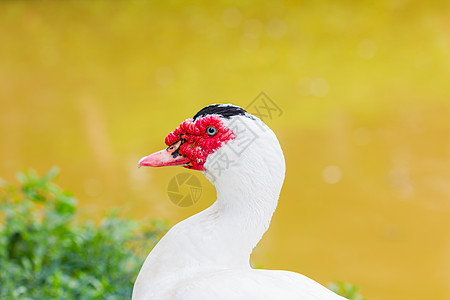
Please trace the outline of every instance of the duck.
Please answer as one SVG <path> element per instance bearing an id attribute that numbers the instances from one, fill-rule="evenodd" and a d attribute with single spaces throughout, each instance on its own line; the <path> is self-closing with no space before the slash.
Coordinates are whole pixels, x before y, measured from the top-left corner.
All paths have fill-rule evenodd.
<path id="1" fill-rule="evenodd" d="M 345 299 L 310 278 L 295 272 L 278 270 L 253 269 L 250 263 L 250 256 L 253 250 L 269 227 L 273 213 L 275 212 L 284 180 L 286 167 L 283 152 L 275 134 L 260 118 L 233 104 L 212 104 L 200 110 L 191 118 L 186 119 L 173 131 L 166 136 L 165 141 L 167 148 L 144 157 L 140 159 L 138 165 L 151 167 L 178 166 L 200 171 L 215 187 L 217 195 L 215 202 L 208 208 L 176 224 L 165 234 L 151 251 L 143 264 L 133 287 L 132 300 L 341 300 Z"/>

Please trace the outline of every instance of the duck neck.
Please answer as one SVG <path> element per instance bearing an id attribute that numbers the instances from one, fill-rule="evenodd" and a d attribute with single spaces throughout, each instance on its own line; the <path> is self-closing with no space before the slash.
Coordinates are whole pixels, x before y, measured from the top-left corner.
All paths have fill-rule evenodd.
<path id="1" fill-rule="evenodd" d="M 217 190 L 217 200 L 211 208 L 214 214 L 206 213 L 204 217 L 209 218 L 214 225 L 214 230 L 218 234 L 220 241 L 214 239 L 215 245 L 225 250 L 220 253 L 228 253 L 230 257 L 230 262 L 239 260 L 243 264 L 249 264 L 250 254 L 268 228 L 273 214 L 276 208 L 284 177 L 285 169 L 284 160 L 281 153 L 281 159 L 275 163 L 269 163 L 254 156 L 241 158 L 239 165 L 226 170 L 212 180 L 207 171 L 204 175 L 211 180 Z"/>
<path id="2" fill-rule="evenodd" d="M 235 250 L 242 251 L 241 255 L 245 255 L 247 259 L 268 228 L 273 214 L 277 206 L 279 189 L 275 193 L 270 181 L 265 182 L 260 178 L 256 178 L 252 176 L 234 176 L 220 181 L 215 184 L 217 192 L 217 209 L 220 216 L 218 225 L 225 230 L 224 238 L 229 246 Z"/>

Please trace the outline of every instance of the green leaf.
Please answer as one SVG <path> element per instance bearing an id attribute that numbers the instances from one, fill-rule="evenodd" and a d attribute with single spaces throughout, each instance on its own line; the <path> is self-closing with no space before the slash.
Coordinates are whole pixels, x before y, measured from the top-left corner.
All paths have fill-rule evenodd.
<path id="1" fill-rule="evenodd" d="M 362 295 L 358 294 L 358 292 L 360 288 L 359 286 L 344 282 L 339 281 L 335 281 L 330 283 L 329 282 L 328 286 L 332 291 L 348 299 L 353 300 L 365 300 L 365 299 Z"/>
<path id="2" fill-rule="evenodd" d="M 41 177 L 33 170 L 18 173 L 18 186 L 3 181 L 0 194 L 0 299 L 130 299 L 134 281 L 144 260 L 148 250 L 152 248 L 158 239 L 167 229 L 163 222 L 150 222 L 153 226 L 131 220 L 120 218 L 117 209 L 98 222 L 87 220 L 80 221 L 76 216 L 77 200 L 70 192 L 65 191 L 53 182 L 59 171 L 54 168 Z M 143 238 L 144 233 L 153 238 Z"/>

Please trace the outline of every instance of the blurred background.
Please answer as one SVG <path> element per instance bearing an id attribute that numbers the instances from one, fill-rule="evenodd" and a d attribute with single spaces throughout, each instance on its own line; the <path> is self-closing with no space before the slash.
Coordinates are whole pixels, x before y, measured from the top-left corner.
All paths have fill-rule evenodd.
<path id="1" fill-rule="evenodd" d="M 181 168 L 137 169 L 137 162 L 143 156 L 163 148 L 166 134 L 207 104 L 229 102 L 246 107 L 263 91 L 283 112 L 265 120 L 276 133 L 285 152 L 287 167 L 286 181 L 270 229 L 254 252 L 252 262 L 270 269 L 286 269 L 302 273 L 324 284 L 336 279 L 361 285 L 363 295 L 370 299 L 450 299 L 450 3 L 446 1 L 298 1 L 224 1 L 197 3 L 182 1 L 157 2 L 138 0 L 134 1 L 0 1 L 0 178 L 13 181 L 17 171 L 33 167 L 41 174 L 56 164 L 62 168 L 58 183 L 76 195 L 84 214 L 96 218 L 112 207 L 119 207 L 122 215 L 137 218 L 166 218 L 173 224 L 209 206 L 215 199 L 215 189 L 200 173 Z M 183 172 L 195 174 L 202 183 L 202 196 L 196 204 L 187 208 L 175 206 L 168 198 L 167 185 L 172 177 Z"/>

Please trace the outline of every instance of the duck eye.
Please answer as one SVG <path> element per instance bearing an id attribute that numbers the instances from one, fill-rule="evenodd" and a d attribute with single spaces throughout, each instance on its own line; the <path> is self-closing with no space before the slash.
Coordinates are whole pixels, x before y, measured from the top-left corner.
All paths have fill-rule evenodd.
<path id="1" fill-rule="evenodd" d="M 208 127 L 206 131 L 207 135 L 209 136 L 213 136 L 217 134 L 217 129 L 214 127 Z"/>

